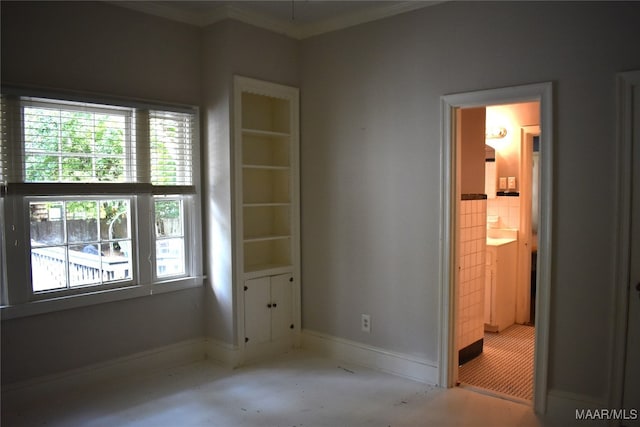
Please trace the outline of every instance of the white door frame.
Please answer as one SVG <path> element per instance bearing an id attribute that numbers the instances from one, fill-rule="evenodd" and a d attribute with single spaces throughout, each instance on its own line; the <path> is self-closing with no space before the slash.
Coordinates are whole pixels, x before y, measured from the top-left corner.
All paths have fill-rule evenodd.
<path id="1" fill-rule="evenodd" d="M 617 264 L 615 280 L 615 311 L 616 315 L 612 333 L 614 340 L 613 354 L 610 370 L 612 380 L 609 387 L 609 408 L 623 408 L 623 391 L 625 384 L 625 366 L 627 331 L 627 319 L 629 307 L 629 285 L 631 278 L 631 262 L 630 258 L 631 240 L 631 215 L 633 128 L 633 88 L 640 86 L 640 71 L 631 71 L 617 74 L 617 169 L 619 173 L 617 180 L 617 222 L 618 226 L 616 239 L 618 243 L 615 249 Z"/>
<path id="2" fill-rule="evenodd" d="M 456 186 L 456 161 L 457 157 L 454 128 L 455 124 L 455 109 L 536 101 L 540 102 L 541 145 L 540 150 L 540 187 L 537 282 L 535 342 L 534 369 L 534 393 L 533 404 L 535 412 L 543 414 L 546 410 L 550 300 L 552 224 L 553 142 L 552 86 L 551 82 L 441 96 L 441 185 L 440 240 L 440 270 L 439 275 L 441 307 L 439 345 L 439 385 L 445 387 L 454 387 L 457 357 L 456 350 L 455 317 L 457 301 L 455 286 L 455 256 L 456 246 L 454 242 L 457 213 Z"/>

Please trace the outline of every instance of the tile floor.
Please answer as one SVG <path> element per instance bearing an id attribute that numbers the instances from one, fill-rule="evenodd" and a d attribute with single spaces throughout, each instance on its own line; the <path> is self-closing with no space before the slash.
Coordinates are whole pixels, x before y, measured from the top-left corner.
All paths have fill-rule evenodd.
<path id="1" fill-rule="evenodd" d="M 535 416 L 530 406 L 488 396 L 460 388 L 445 390 L 406 379 L 315 355 L 303 350 L 297 350 L 275 359 L 236 369 L 231 369 L 205 361 L 150 374 L 112 380 L 68 391 L 55 393 L 21 405 L 2 408 L 2 425 L 7 427 L 18 426 L 119 426 L 151 426 L 155 427 L 192 426 L 277 426 L 288 427 L 343 426 L 351 427 L 368 426 L 542 426 L 542 421 Z"/>
<path id="2" fill-rule="evenodd" d="M 483 353 L 459 368 L 459 382 L 500 393 L 530 402 L 533 398 L 533 386 L 534 334 L 534 327 L 516 324 L 499 333 L 485 332 Z"/>

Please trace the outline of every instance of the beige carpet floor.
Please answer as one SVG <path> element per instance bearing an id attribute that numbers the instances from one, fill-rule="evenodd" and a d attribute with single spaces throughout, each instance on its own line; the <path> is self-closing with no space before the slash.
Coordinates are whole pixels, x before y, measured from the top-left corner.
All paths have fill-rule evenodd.
<path id="1" fill-rule="evenodd" d="M 533 367 L 534 345 L 534 326 L 514 325 L 499 333 L 485 333 L 483 353 L 459 368 L 459 379 L 460 383 L 477 387 L 531 401 L 533 397 Z"/>

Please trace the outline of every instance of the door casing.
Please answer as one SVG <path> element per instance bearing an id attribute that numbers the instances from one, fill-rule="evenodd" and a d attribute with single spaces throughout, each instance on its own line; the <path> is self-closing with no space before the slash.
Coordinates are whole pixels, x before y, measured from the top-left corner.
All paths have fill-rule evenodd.
<path id="1" fill-rule="evenodd" d="M 638 100 L 634 98 L 634 92 L 640 92 L 640 70 L 617 74 L 617 160 L 618 180 L 616 185 L 618 206 L 617 213 L 617 239 L 616 256 L 617 264 L 615 282 L 615 309 L 616 317 L 613 323 L 614 350 L 610 368 L 611 376 L 609 395 L 609 408 L 624 408 L 625 398 L 625 388 L 631 389 L 627 381 L 631 380 L 631 375 L 627 372 L 631 351 L 628 337 L 632 298 L 638 298 L 634 287 L 640 278 L 633 275 L 631 259 L 632 251 L 632 225 L 636 226 L 632 221 L 633 198 L 634 154 L 640 149 L 639 136 L 634 134 L 637 130 L 638 123 L 634 123 L 634 112 L 637 118 L 638 111 L 634 111 L 634 103 L 637 109 Z M 637 170 L 635 176 L 640 174 Z"/>
<path id="2" fill-rule="evenodd" d="M 454 387 L 456 379 L 456 350 L 455 316 L 457 305 L 455 282 L 456 271 L 455 266 L 456 253 L 455 236 L 458 204 L 456 199 L 457 173 L 456 163 L 458 156 L 455 137 L 455 109 L 460 108 L 467 108 L 535 101 L 540 101 L 540 136 L 542 141 L 540 151 L 540 186 L 537 283 L 535 347 L 534 362 L 534 392 L 533 405 L 535 412 L 542 414 L 546 411 L 549 329 L 552 228 L 553 138 L 552 104 L 553 87 L 551 82 L 447 95 L 441 97 L 441 188 L 440 233 L 440 267 L 439 278 L 441 303 L 439 345 L 439 385 L 446 387 Z"/>

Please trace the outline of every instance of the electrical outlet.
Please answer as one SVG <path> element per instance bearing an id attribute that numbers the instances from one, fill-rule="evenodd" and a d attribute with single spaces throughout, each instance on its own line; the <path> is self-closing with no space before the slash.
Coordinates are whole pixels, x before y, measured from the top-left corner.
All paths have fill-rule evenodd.
<path id="1" fill-rule="evenodd" d="M 363 332 L 370 333 L 371 331 L 371 319 L 369 314 L 362 314 L 361 317 L 361 329 Z"/>

